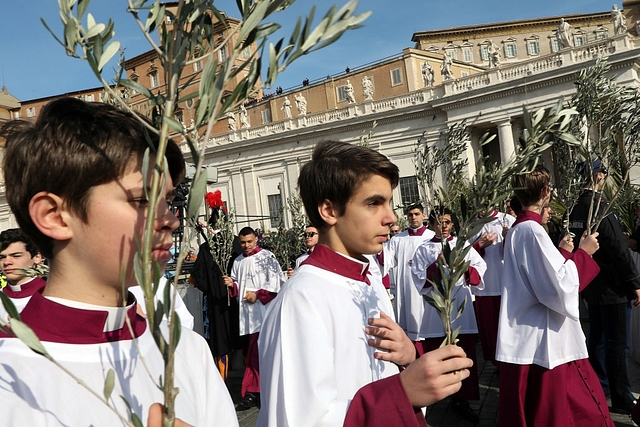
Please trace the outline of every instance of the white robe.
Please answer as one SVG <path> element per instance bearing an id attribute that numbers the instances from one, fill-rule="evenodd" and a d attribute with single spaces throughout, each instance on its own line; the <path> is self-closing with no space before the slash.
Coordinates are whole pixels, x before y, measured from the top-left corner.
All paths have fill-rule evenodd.
<path id="1" fill-rule="evenodd" d="M 484 288 L 480 289 L 472 286 L 472 293 L 477 296 L 500 296 L 502 292 L 502 283 L 504 264 L 503 260 L 504 254 L 504 241 L 502 233 L 503 225 L 507 225 L 510 229 L 515 221 L 513 216 L 503 213 L 498 213 L 494 220 L 484 225 L 481 231 L 473 238 L 469 240 L 469 243 L 474 243 L 480 235 L 486 232 L 492 232 L 496 233 L 497 237 L 496 241 L 484 249 L 484 254 L 483 259 L 487 265 L 487 269 L 483 277 Z"/>
<path id="2" fill-rule="evenodd" d="M 496 355 L 496 360 L 521 365 L 535 364 L 551 370 L 558 365 L 588 357 L 585 339 L 579 320 L 579 278 L 576 266 L 572 260 L 566 261 L 541 225 L 534 221 L 528 220 L 515 225 L 507 234 L 504 252 L 504 265 L 503 288 Z"/>
<path id="3" fill-rule="evenodd" d="M 177 291 L 175 292 L 176 297 L 174 311 L 175 309 L 176 314 L 180 319 L 181 326 L 191 330 L 193 330 L 194 324 L 194 317 L 189 311 L 187 307 Z M 144 301 L 144 295 L 140 285 L 129 287 L 128 290 L 133 294 L 140 305 L 142 311 L 146 316 L 146 305 Z M 155 301 L 164 301 L 164 292 L 168 283 L 174 284 L 164 276 L 160 278 L 158 289 L 154 297 L 154 307 L 155 305 Z M 172 286 L 169 293 L 170 298 L 173 299 L 174 290 Z M 163 317 L 163 322 L 167 321 L 166 317 Z"/>
<path id="4" fill-rule="evenodd" d="M 240 255 L 235 259 L 230 276 L 238 286 L 239 318 L 240 336 L 260 332 L 266 307 L 258 299 L 254 304 L 249 303 L 244 300 L 245 292 L 250 291 L 255 292 L 262 289 L 275 293 L 279 292 L 281 287 L 285 280 L 285 275 L 282 270 L 275 257 L 270 251 L 263 249 L 249 256 Z"/>
<path id="5" fill-rule="evenodd" d="M 24 308 L 28 303 L 31 297 L 32 296 L 28 294 L 23 297 L 14 297 L 7 295 L 13 304 L 19 314 Z M 16 292 L 24 291 L 24 285 L 34 285 L 33 281 L 36 280 L 41 283 L 43 282 L 43 279 L 34 277 L 20 285 L 14 285 L 6 284 L 7 288 Z M 8 312 L 5 310 L 4 306 L 0 301 L 0 324 L 4 324 L 8 322 L 9 316 Z M 36 289 L 35 289 L 30 290 L 35 293 Z M 4 292 L 2 289 L 0 292 Z"/>
<path id="6" fill-rule="evenodd" d="M 425 287 L 428 267 L 436 261 L 443 248 L 443 242 L 428 241 L 419 246 L 415 252 L 411 269 L 414 281 L 414 285 L 421 295 L 429 295 L 433 287 Z M 452 325 L 454 330 L 460 325 L 460 334 L 474 334 L 478 332 L 475 314 L 471 298 L 471 288 L 483 288 L 483 281 L 477 286 L 469 286 L 462 276 L 456 284 L 455 296 L 454 317 L 466 297 L 466 305 L 461 317 L 455 320 Z M 445 332 L 442 322 L 436 309 L 425 302 L 425 309 L 420 331 L 420 335 L 426 338 L 445 337 Z M 482 278 L 486 270 L 486 263 L 472 247 L 465 257 L 465 261 L 471 261 L 470 266 L 474 268 Z M 447 242 L 453 249 L 457 239 L 453 239 Z"/>
<path id="7" fill-rule="evenodd" d="M 262 406 L 256 426 L 267 427 L 342 426 L 351 400 L 360 388 L 372 382 L 399 373 L 397 366 L 391 363 L 374 359 L 375 349 L 367 344 L 369 336 L 364 333 L 368 318 L 379 317 L 380 310 L 390 314 L 392 308 L 385 289 L 379 280 L 371 280 L 371 286 L 305 263 L 283 287 L 279 295 L 269 306 L 259 340 L 261 375 L 261 396 Z"/>
<path id="8" fill-rule="evenodd" d="M 410 339 L 415 341 L 427 338 L 420 333 L 424 310 L 425 302 L 413 283 L 411 272 L 411 261 L 417 247 L 425 241 L 430 240 L 434 235 L 434 231 L 426 229 L 422 236 L 410 236 L 406 230 L 390 239 L 384 246 L 384 267 L 383 276 L 387 274 L 394 274 L 395 291 L 394 300 L 397 322 L 405 331 Z"/>
<path id="9" fill-rule="evenodd" d="M 125 425 L 118 417 L 94 396 L 46 358 L 33 352 L 17 338 L 1 338 L 0 343 L 0 400 L 3 404 L 1 425 L 10 426 L 51 427 L 76 426 L 121 426 Z M 115 375 L 115 385 L 109 401 L 125 418 L 129 419 L 127 407 L 120 395 L 124 396 L 146 427 L 149 405 L 163 402 L 162 391 L 155 386 L 160 376 L 164 376 L 164 364 L 147 326 L 135 345 L 133 340 L 125 340 L 108 343 L 88 344 L 74 344 L 55 342 L 43 342 L 45 349 L 60 363 L 102 396 L 106 374 L 112 368 Z M 180 391 L 176 399 L 176 416 L 192 426 L 237 426 L 238 422 L 233 403 L 213 361 L 210 350 L 204 339 L 194 332 L 183 328 L 180 340 L 175 355 L 175 385 Z M 142 359 L 150 372 L 143 366 Z"/>

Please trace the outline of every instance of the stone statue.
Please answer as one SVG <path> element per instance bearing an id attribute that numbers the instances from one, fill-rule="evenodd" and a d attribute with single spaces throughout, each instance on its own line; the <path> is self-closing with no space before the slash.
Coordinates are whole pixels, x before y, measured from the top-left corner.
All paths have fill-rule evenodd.
<path id="1" fill-rule="evenodd" d="M 494 68 L 499 66 L 500 62 L 500 48 L 492 41 L 490 45 L 487 47 L 487 51 L 489 55 L 489 63 L 490 67 Z"/>
<path id="2" fill-rule="evenodd" d="M 284 111 L 285 117 L 287 118 L 291 118 L 292 116 L 291 112 L 292 106 L 292 105 L 288 97 L 285 97 L 284 101 L 282 105 L 281 110 Z"/>
<path id="3" fill-rule="evenodd" d="M 446 80 L 453 79 L 452 68 L 451 70 L 452 64 L 452 60 L 450 56 L 446 53 L 444 55 L 443 61 L 441 65 L 441 73 L 443 81 Z"/>
<path id="4" fill-rule="evenodd" d="M 613 22 L 614 30 L 615 35 L 625 34 L 627 31 L 626 19 L 624 15 L 620 9 L 619 11 L 617 4 L 614 4 L 611 14 L 611 18 Z"/>
<path id="5" fill-rule="evenodd" d="M 433 85 L 434 81 L 435 72 L 432 66 L 425 59 L 425 61 L 422 66 L 422 76 L 424 84 L 424 87 L 429 87 Z"/>
<path id="6" fill-rule="evenodd" d="M 557 29 L 556 36 L 560 49 L 573 47 L 571 40 L 570 34 L 571 30 L 571 25 L 564 20 L 564 18 L 561 18 L 560 22 Z"/>
<path id="7" fill-rule="evenodd" d="M 235 114 L 232 112 L 228 112 L 227 111 L 226 116 L 228 123 L 228 130 L 231 131 L 236 131 L 236 123 Z"/>
<path id="8" fill-rule="evenodd" d="M 355 103 L 354 90 L 353 86 L 350 81 L 348 79 L 345 88 L 345 95 L 347 100 L 349 104 L 354 103 Z"/>
<path id="9" fill-rule="evenodd" d="M 239 109 L 240 115 L 241 127 L 244 128 L 249 128 L 250 126 L 247 110 L 243 104 L 241 104 Z"/>
<path id="10" fill-rule="evenodd" d="M 367 76 L 364 76 L 362 80 L 363 96 L 364 94 L 365 100 L 366 101 L 374 100 L 373 99 L 374 88 L 373 83 L 371 77 Z"/>
<path id="11" fill-rule="evenodd" d="M 197 140 L 198 138 L 198 129 L 196 128 L 194 119 L 191 119 L 189 128 L 188 129 L 190 130 L 192 139 Z"/>
<path id="12" fill-rule="evenodd" d="M 296 106 L 299 112 L 299 115 L 303 116 L 307 114 L 307 101 L 305 97 L 300 93 L 295 96 L 295 100 Z"/>

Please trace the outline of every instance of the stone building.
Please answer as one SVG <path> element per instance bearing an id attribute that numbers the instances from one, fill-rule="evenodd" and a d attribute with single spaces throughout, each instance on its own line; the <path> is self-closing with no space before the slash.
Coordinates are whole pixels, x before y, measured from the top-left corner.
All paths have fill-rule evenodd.
<path id="1" fill-rule="evenodd" d="M 513 153 L 522 125 L 522 107 L 533 110 L 554 105 L 561 96 L 567 98 L 573 95 L 575 74 L 601 57 L 606 56 L 619 83 L 638 86 L 639 46 L 635 22 L 639 19 L 640 2 L 625 0 L 623 5 L 628 31 L 615 34 L 610 11 L 584 15 L 570 15 L 419 32 L 412 35 L 414 45 L 391 57 L 325 77 L 321 76 L 294 88 L 267 94 L 259 92 L 245 104 L 246 115 L 238 110 L 216 123 L 211 137 L 204 141 L 203 130 L 194 129 L 205 147 L 205 165 L 217 171 L 209 186 L 210 192 L 219 188 L 228 206 L 235 207 L 239 228 L 248 225 L 267 228 L 275 227 L 286 200 L 296 194 L 296 182 L 300 168 L 309 159 L 313 146 L 323 139 L 337 139 L 355 143 L 376 125 L 369 144 L 389 157 L 401 170 L 400 184 L 394 192 L 394 206 L 400 206 L 418 198 L 418 188 L 413 161 L 415 144 L 419 140 L 432 144 L 444 144 L 447 128 L 465 119 L 472 130 L 472 143 L 468 148 L 469 174 L 473 175 L 479 137 L 486 132 L 496 133 L 497 138 L 481 149 L 495 161 L 506 159 Z M 160 92 L 164 85 L 152 52 L 147 52 L 128 60 L 126 65 L 127 77 Z M 139 94 L 122 92 L 132 107 L 143 114 L 152 115 L 151 109 Z M 178 117 L 188 129 L 194 112 L 194 101 L 178 104 Z M 195 61 L 184 74 L 197 87 L 202 65 Z M 41 100 L 23 101 L 20 116 L 29 116 L 27 108 L 34 108 L 37 115 Z M 73 96 L 94 96 L 94 101 L 100 101 L 100 88 Z M 227 40 L 224 27 L 220 27 L 219 41 Z M 285 213 L 284 226 L 292 225 L 290 217 Z M 567 38 L 567 45 L 560 42 L 558 31 Z M 285 108 L 285 97 L 292 105 Z M 183 152 L 190 157 L 186 144 Z M 217 54 L 225 55 L 224 47 Z M 448 177 L 440 176 L 441 183 Z"/>

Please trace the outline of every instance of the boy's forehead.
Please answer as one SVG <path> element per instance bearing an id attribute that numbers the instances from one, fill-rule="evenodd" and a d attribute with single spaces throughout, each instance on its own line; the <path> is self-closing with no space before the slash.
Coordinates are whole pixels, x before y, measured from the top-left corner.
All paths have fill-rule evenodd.
<path id="1" fill-rule="evenodd" d="M 17 241 L 12 243 L 11 243 L 4 248 L 5 249 L 0 250 L 0 254 L 5 254 L 17 252 L 26 252 L 26 243 L 21 241 Z"/>

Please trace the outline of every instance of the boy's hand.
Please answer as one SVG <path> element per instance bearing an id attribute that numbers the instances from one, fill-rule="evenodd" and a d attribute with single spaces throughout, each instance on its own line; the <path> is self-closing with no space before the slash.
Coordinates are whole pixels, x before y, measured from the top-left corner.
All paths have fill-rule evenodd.
<path id="1" fill-rule="evenodd" d="M 573 252 L 574 246 L 573 239 L 571 235 L 567 233 L 561 240 L 559 244 L 559 248 L 563 249 L 569 252 Z"/>
<path id="2" fill-rule="evenodd" d="M 162 427 L 162 423 L 163 407 L 160 403 L 155 403 L 150 406 L 148 416 L 148 420 L 147 427 Z M 175 421 L 174 427 L 194 427 L 184 422 L 177 418 Z"/>
<path id="3" fill-rule="evenodd" d="M 599 248 L 599 244 L 596 237 L 600 234 L 597 231 L 588 236 L 586 230 L 580 241 L 579 248 L 585 250 L 589 255 L 593 255 Z"/>
<path id="4" fill-rule="evenodd" d="M 252 304 L 256 302 L 257 298 L 257 296 L 255 292 L 250 291 L 246 291 L 245 296 L 244 298 L 247 302 Z"/>
<path id="5" fill-rule="evenodd" d="M 497 239 L 497 235 L 495 232 L 489 231 L 484 233 L 483 233 L 478 240 L 479 247 L 481 248 L 485 248 L 489 246 L 494 243 Z"/>
<path id="6" fill-rule="evenodd" d="M 369 326 L 365 328 L 365 332 L 375 337 L 368 340 L 368 345 L 384 351 L 375 353 L 374 358 L 389 361 L 401 366 L 405 366 L 416 360 L 416 350 L 414 346 L 400 326 L 384 313 L 380 312 L 380 318 L 372 318 L 368 319 Z"/>
<path id="7" fill-rule="evenodd" d="M 233 281 L 229 276 L 225 275 L 223 275 L 223 279 L 226 286 L 229 287 L 233 287 Z"/>
<path id="8" fill-rule="evenodd" d="M 400 373 L 401 382 L 413 407 L 422 407 L 431 405 L 451 395 L 459 390 L 461 386 L 461 381 L 470 376 L 469 369 L 473 364 L 472 360 L 468 358 L 462 348 L 454 345 L 448 345 L 442 348 L 426 353 Z"/>

